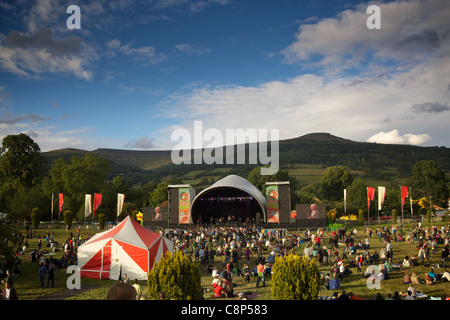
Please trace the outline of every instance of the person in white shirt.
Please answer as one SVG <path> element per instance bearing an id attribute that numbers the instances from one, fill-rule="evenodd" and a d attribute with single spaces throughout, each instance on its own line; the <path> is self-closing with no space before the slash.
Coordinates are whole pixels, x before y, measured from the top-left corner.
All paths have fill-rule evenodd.
<path id="1" fill-rule="evenodd" d="M 413 297 L 412 292 L 408 290 L 407 295 L 404 299 L 405 300 L 415 300 L 414 295 Z"/>
<path id="2" fill-rule="evenodd" d="M 416 295 L 416 291 L 413 285 L 411 283 L 407 290 L 407 292 L 411 292 L 411 296 L 414 298 Z"/>

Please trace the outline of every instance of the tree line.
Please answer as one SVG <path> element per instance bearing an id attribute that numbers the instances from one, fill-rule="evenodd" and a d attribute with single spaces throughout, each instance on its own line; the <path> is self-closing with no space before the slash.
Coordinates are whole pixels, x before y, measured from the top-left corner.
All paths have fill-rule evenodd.
<path id="1" fill-rule="evenodd" d="M 378 186 L 387 188 L 381 208 L 382 214 L 390 214 L 392 210 L 396 210 L 400 212 L 402 208 L 401 199 L 401 186 L 407 187 L 408 191 L 408 195 L 404 203 L 403 210 L 408 213 L 411 212 L 411 198 L 412 200 L 413 212 L 420 214 L 426 214 L 428 210 L 433 211 L 435 205 L 440 207 L 447 208 L 449 195 L 448 180 L 446 177 L 445 171 L 438 167 L 437 163 L 433 160 L 420 160 L 413 165 L 412 172 L 409 178 L 402 185 L 390 182 L 388 184 L 376 185 L 371 185 L 359 177 L 355 178 L 346 166 L 332 166 L 327 168 L 321 178 L 321 182 L 317 184 L 304 186 L 297 191 L 297 201 L 300 203 L 310 203 L 315 202 L 328 204 L 329 209 L 336 208 L 338 213 L 357 214 L 363 209 L 365 215 L 378 213 L 378 193 L 370 202 L 370 209 L 368 202 L 367 187 L 373 187 L 376 191 Z M 344 188 L 346 191 L 346 201 L 344 201 Z"/>
<path id="2" fill-rule="evenodd" d="M 24 133 L 16 135 L 10 135 L 3 138 L 0 154 L 0 211 L 8 214 L 8 219 L 29 220 L 32 210 L 40 220 L 60 219 L 57 194 L 63 193 L 64 197 L 63 211 L 70 210 L 78 220 L 84 220 L 84 208 L 85 194 L 102 193 L 102 202 L 95 214 L 103 214 L 108 221 L 116 221 L 117 193 L 126 194 L 122 215 L 127 215 L 143 207 L 164 205 L 167 200 L 168 185 L 183 183 L 175 175 L 170 179 L 156 179 L 129 186 L 124 175 L 110 176 L 110 162 L 103 157 L 90 154 L 82 156 L 74 156 L 67 160 L 60 158 L 54 159 L 49 169 L 37 143 Z M 265 183 L 272 181 L 289 181 L 291 192 L 291 206 L 294 210 L 296 204 L 318 202 L 328 204 L 329 208 L 336 208 L 339 213 L 344 213 L 343 189 L 347 189 L 348 195 L 346 206 L 346 212 L 356 214 L 359 210 L 367 208 L 366 182 L 360 178 L 355 178 L 345 165 L 327 167 L 319 184 L 299 187 L 295 178 L 290 176 L 286 170 L 280 169 L 274 176 L 261 176 L 259 167 L 249 171 L 248 176 L 243 175 L 265 195 Z M 411 188 L 413 200 L 431 197 L 433 204 L 445 207 L 449 195 L 448 182 L 444 171 L 432 160 L 422 160 L 415 163 L 410 177 L 406 185 Z M 386 195 L 382 211 L 398 210 L 400 206 L 400 186 L 392 183 L 386 186 Z M 417 201 L 413 203 L 415 212 L 426 209 L 426 204 Z M 404 209 L 409 211 L 409 201 L 407 201 Z"/>

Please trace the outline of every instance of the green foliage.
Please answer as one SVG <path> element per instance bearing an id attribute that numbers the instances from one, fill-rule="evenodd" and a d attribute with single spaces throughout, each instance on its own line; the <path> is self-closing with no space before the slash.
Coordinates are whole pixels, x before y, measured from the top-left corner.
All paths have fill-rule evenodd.
<path id="1" fill-rule="evenodd" d="M 79 212 L 84 205 L 85 194 L 90 194 L 99 193 L 104 189 L 106 177 L 110 166 L 109 162 L 105 159 L 99 156 L 95 156 L 90 153 L 82 157 L 75 156 L 70 159 L 70 162 L 66 162 L 64 159 L 60 158 L 54 161 L 48 175 L 43 182 L 43 189 L 45 193 L 49 195 L 52 193 L 64 193 L 64 207 L 74 212 Z M 102 198 L 102 207 L 104 201 Z"/>
<path id="2" fill-rule="evenodd" d="M 148 201 L 148 205 L 152 207 L 154 207 L 158 206 L 163 202 L 167 200 L 168 200 L 168 184 L 164 182 L 163 183 L 159 183 L 156 188 L 150 193 Z"/>
<path id="3" fill-rule="evenodd" d="M 361 226 L 362 225 L 364 224 L 364 212 L 361 208 L 358 212 L 358 220 Z"/>
<path id="4" fill-rule="evenodd" d="M 350 214 L 356 214 L 361 207 L 367 207 L 367 198 L 366 183 L 358 177 L 352 183 L 347 190 L 347 212 Z"/>
<path id="5" fill-rule="evenodd" d="M 261 175 L 261 167 L 256 167 L 248 174 L 247 180 L 258 188 L 264 196 L 266 193 L 266 182 L 289 181 L 290 191 L 291 204 L 291 208 L 294 208 L 296 203 L 298 202 L 298 196 L 296 192 L 297 188 L 297 182 L 294 177 L 290 177 L 288 171 L 280 169 L 278 171 L 275 175 Z"/>
<path id="6" fill-rule="evenodd" d="M 66 210 L 63 212 L 63 216 L 64 222 L 67 228 L 70 229 L 72 225 L 75 215 L 71 210 Z"/>
<path id="7" fill-rule="evenodd" d="M 182 181 L 178 179 L 173 179 L 158 183 L 158 184 L 155 189 L 154 189 L 150 192 L 148 200 L 147 205 L 153 207 L 160 206 L 163 202 L 168 200 L 168 185 L 175 184 L 182 184 Z"/>
<path id="8" fill-rule="evenodd" d="M 50 203 L 50 199 L 43 194 L 41 189 L 39 185 L 28 187 L 20 186 L 15 192 L 13 196 L 9 199 L 8 203 L 10 218 L 20 220 L 30 220 L 30 212 L 36 207 L 41 208 L 40 218 L 44 220 L 50 220 L 50 214 L 51 208 Z"/>
<path id="9" fill-rule="evenodd" d="M 383 211 L 395 210 L 393 209 L 401 207 L 400 199 L 401 195 L 400 186 L 391 184 L 386 187 L 386 191 L 385 200 L 382 207 Z M 408 200 L 405 205 L 405 208 L 408 204 Z"/>
<path id="10" fill-rule="evenodd" d="M 412 175 L 410 179 L 409 184 L 414 192 L 416 198 L 427 197 L 432 196 L 434 200 L 432 201 L 441 206 L 445 205 L 449 196 L 449 191 L 447 183 L 447 179 L 444 171 L 440 169 L 435 161 L 431 160 L 423 160 L 416 163 L 415 164 L 412 171 Z"/>
<path id="11" fill-rule="evenodd" d="M 427 219 L 428 223 L 431 223 L 432 214 L 431 210 L 428 210 L 427 213 Z"/>
<path id="12" fill-rule="evenodd" d="M 8 135 L 2 140 L 2 144 L 0 162 L 0 169 L 4 183 L 6 182 L 10 183 L 13 188 L 17 188 L 20 185 L 30 187 L 35 184 L 36 178 L 40 177 L 43 172 L 44 159 L 41 154 L 38 144 L 33 141 L 28 135 L 22 133 L 17 135 Z"/>
<path id="13" fill-rule="evenodd" d="M 99 229 L 102 230 L 103 230 L 105 225 L 106 219 L 106 218 L 105 214 L 101 213 L 98 215 L 99 223 Z"/>
<path id="14" fill-rule="evenodd" d="M 131 218 L 135 220 L 136 222 L 137 220 L 137 216 L 139 212 L 138 210 L 133 210 L 131 214 Z"/>
<path id="15" fill-rule="evenodd" d="M 298 191 L 296 191 L 297 196 L 299 203 L 304 204 L 309 204 L 315 202 L 314 198 L 318 198 L 319 196 L 319 191 L 317 187 L 313 185 L 310 184 L 303 187 Z"/>
<path id="16" fill-rule="evenodd" d="M 397 224 L 397 218 L 398 216 L 397 211 L 398 210 L 394 209 L 391 211 L 393 222 L 393 224 Z"/>
<path id="17" fill-rule="evenodd" d="M 9 135 L 3 138 L 0 154 L 0 211 L 10 211 L 9 205 L 11 204 L 10 200 L 20 188 L 31 188 L 39 183 L 43 175 L 43 171 L 45 160 L 42 156 L 39 147 L 28 135 L 22 133 L 17 135 Z"/>
<path id="18" fill-rule="evenodd" d="M 322 192 L 325 198 L 333 201 L 337 201 L 343 198 L 343 189 L 348 188 L 352 184 L 353 180 L 353 176 L 345 166 L 332 166 L 327 168 L 322 176 L 321 183 L 322 188 Z"/>
<path id="19" fill-rule="evenodd" d="M 16 242 L 18 233 L 16 227 L 2 223 L 0 223 L 0 256 L 3 256 L 6 260 L 6 265 L 8 265 L 9 266 L 12 261 L 13 255 L 13 246 L 7 245 L 5 241 L 2 240 L 6 239 L 6 238 L 14 243 Z"/>
<path id="20" fill-rule="evenodd" d="M 320 286 L 320 274 L 315 260 L 311 260 L 307 257 L 290 254 L 283 258 L 281 257 L 277 257 L 273 266 L 273 271 L 271 283 L 271 290 L 273 299 L 278 300 L 316 300 L 318 297 Z"/>
<path id="21" fill-rule="evenodd" d="M 36 207 L 32 209 L 31 218 L 32 223 L 33 227 L 33 228 L 38 229 L 40 222 L 39 209 Z"/>
<path id="22" fill-rule="evenodd" d="M 188 257 L 183 255 L 180 251 L 173 254 L 168 252 L 164 258 L 162 257 L 160 261 L 154 266 L 148 275 L 148 293 L 151 299 L 158 300 L 160 292 L 164 292 L 167 300 L 198 300 L 202 298 L 201 277 L 201 273 L 198 265 L 191 261 Z"/>
<path id="23" fill-rule="evenodd" d="M 331 223 L 333 224 L 329 224 L 327 225 L 329 230 L 333 231 L 334 230 L 338 230 L 344 227 L 345 226 L 341 223 Z"/>

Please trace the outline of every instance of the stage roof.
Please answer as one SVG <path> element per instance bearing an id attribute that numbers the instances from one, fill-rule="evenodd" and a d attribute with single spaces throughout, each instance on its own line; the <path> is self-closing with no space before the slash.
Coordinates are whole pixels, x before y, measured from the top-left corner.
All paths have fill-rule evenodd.
<path id="1" fill-rule="evenodd" d="M 255 199 L 258 203 L 263 211 L 264 215 L 266 212 L 266 200 L 262 193 L 251 183 L 247 180 L 237 175 L 229 175 L 219 180 L 209 187 L 201 191 L 195 198 L 192 204 L 193 207 L 195 201 L 211 190 L 223 188 L 235 188 L 241 190 L 245 192 Z"/>

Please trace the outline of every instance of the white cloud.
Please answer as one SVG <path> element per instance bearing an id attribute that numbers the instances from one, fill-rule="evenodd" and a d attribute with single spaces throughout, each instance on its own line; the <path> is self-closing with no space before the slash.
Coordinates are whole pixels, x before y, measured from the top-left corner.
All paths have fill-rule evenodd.
<path id="1" fill-rule="evenodd" d="M 237 85 L 219 86 L 196 85 L 174 95 L 160 107 L 167 112 L 166 116 L 184 120 L 176 124 L 189 129 L 195 120 L 202 120 L 206 128 L 217 128 L 224 132 L 228 128 L 252 128 L 279 129 L 281 140 L 313 132 L 329 132 L 336 135 L 358 141 L 365 141 L 375 133 L 383 131 L 388 132 L 394 128 L 407 133 L 411 127 L 416 127 L 425 132 L 436 141 L 445 141 L 448 134 L 448 128 L 441 114 L 437 112 L 417 112 L 417 106 L 428 105 L 427 101 L 434 99 L 436 106 L 446 106 L 450 102 L 446 86 L 450 81 L 450 59 L 446 58 L 419 65 L 407 71 L 388 75 L 380 74 L 375 76 L 363 75 L 356 77 L 328 77 L 310 74 L 302 75 L 287 80 L 271 81 L 255 86 L 241 86 Z M 411 137 L 408 141 L 415 144 L 431 142 L 430 139 L 415 140 Z"/>
<path id="2" fill-rule="evenodd" d="M 112 39 L 106 43 L 107 53 L 108 56 L 115 56 L 117 52 L 130 57 L 137 61 L 144 62 L 145 65 L 156 65 L 168 59 L 163 53 L 157 53 L 155 47 L 151 46 L 132 47 L 131 44 L 122 44 L 120 40 L 116 39 Z"/>
<path id="3" fill-rule="evenodd" d="M 393 59 L 404 62 L 412 62 L 430 55 L 438 55 L 449 51 L 448 39 L 443 39 L 449 29 L 448 16 L 450 5 L 449 1 L 433 0 L 412 0 L 410 1 L 395 1 L 378 4 L 381 12 L 381 30 L 369 30 L 366 26 L 366 21 L 370 15 L 365 12 L 369 4 L 362 3 L 358 5 L 355 10 L 346 10 L 341 12 L 334 18 L 323 19 L 314 24 L 302 24 L 296 36 L 296 41 L 282 51 L 286 63 L 293 63 L 306 61 L 314 59 L 318 65 L 345 68 L 359 67 L 369 57 L 382 61 Z"/>
<path id="4" fill-rule="evenodd" d="M 91 80 L 93 77 L 93 72 L 86 69 L 86 65 L 95 58 L 95 54 L 90 47 L 82 43 L 81 39 L 77 37 L 71 37 L 59 40 L 54 39 L 51 29 L 43 28 L 37 30 L 32 34 L 23 34 L 16 31 L 11 31 L 4 39 L 0 41 L 0 68 L 8 72 L 22 76 L 38 78 L 47 73 L 67 73 L 75 75 L 78 79 Z"/>
<path id="5" fill-rule="evenodd" d="M 202 46 L 198 46 L 190 44 L 179 44 L 175 45 L 175 48 L 181 52 L 190 55 L 202 55 L 210 52 L 211 51 L 209 48 Z"/>
<path id="6" fill-rule="evenodd" d="M 155 139 L 144 137 L 139 138 L 139 139 L 131 141 L 124 146 L 127 148 L 133 149 L 137 149 L 146 150 L 151 149 L 155 147 Z"/>
<path id="7" fill-rule="evenodd" d="M 430 141 L 431 137 L 427 134 L 408 134 L 400 135 L 398 130 L 395 129 L 389 132 L 380 132 L 374 135 L 367 139 L 367 142 L 387 144 L 399 144 L 420 145 Z"/>
<path id="8" fill-rule="evenodd" d="M 419 134 L 396 135 L 399 143 L 425 144 L 433 142 L 448 143 L 448 126 L 441 113 L 447 112 L 450 99 L 448 87 L 450 82 L 450 26 L 448 22 L 449 2 L 437 0 L 412 1 L 395 1 L 381 4 L 382 30 L 370 30 L 366 28 L 367 4 L 361 4 L 354 10 L 344 10 L 334 18 L 322 19 L 312 24 L 303 24 L 300 28 L 295 41 L 282 52 L 287 63 L 301 63 L 302 68 L 314 70 L 319 65 L 325 67 L 323 72 L 315 74 L 304 74 L 288 79 L 267 82 L 252 86 L 241 86 L 237 84 L 222 86 L 195 85 L 173 95 L 161 106 L 167 109 L 167 117 L 177 118 L 179 126 L 189 129 L 195 120 L 202 120 L 205 128 L 217 128 L 224 132 L 228 128 L 279 128 L 281 140 L 313 132 L 325 132 L 363 142 L 381 132 L 390 132 L 394 129 L 409 133 L 412 127 L 420 130 Z M 351 73 L 341 72 L 347 68 L 352 68 Z"/>

